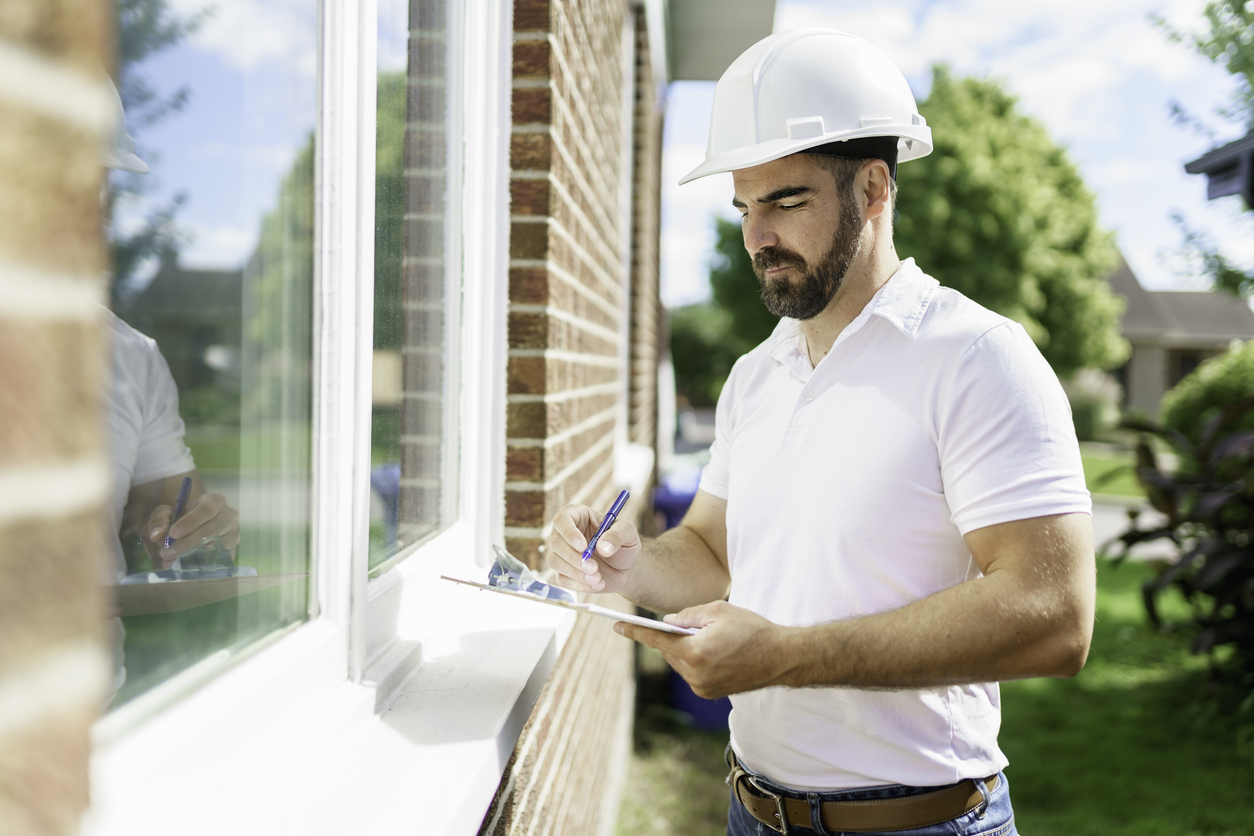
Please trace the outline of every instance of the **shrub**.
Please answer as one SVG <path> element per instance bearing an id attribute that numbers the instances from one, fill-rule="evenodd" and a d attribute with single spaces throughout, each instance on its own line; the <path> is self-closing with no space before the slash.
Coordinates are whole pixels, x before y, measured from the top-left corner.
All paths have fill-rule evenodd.
<path id="1" fill-rule="evenodd" d="M 1218 666 L 1217 648 L 1232 648 L 1231 663 L 1254 675 L 1254 432 L 1243 429 L 1254 415 L 1254 397 L 1246 397 L 1224 407 L 1206 422 L 1196 443 L 1176 429 L 1134 420 L 1125 421 L 1123 426 L 1143 433 L 1137 448 L 1136 472 L 1153 507 L 1167 517 L 1163 526 L 1149 530 L 1132 529 L 1118 538 L 1124 549 L 1114 557 L 1122 557 L 1133 544 L 1166 538 L 1178 548 L 1179 558 L 1143 590 L 1151 621 L 1162 626 L 1156 605 L 1157 596 L 1170 586 L 1178 587 L 1192 606 L 1192 621 L 1196 631 L 1191 648 L 1195 654 L 1209 653 Z M 1160 467 L 1147 436 L 1156 435 L 1173 444 L 1193 465 L 1171 474 Z"/>
<path id="2" fill-rule="evenodd" d="M 1254 340 L 1220 356 L 1204 362 L 1193 372 L 1184 378 L 1164 396 L 1160 411 L 1162 425 L 1179 433 L 1195 446 L 1200 442 L 1207 424 L 1214 421 L 1226 408 L 1254 394 Z M 1236 419 L 1231 430 L 1254 430 L 1254 410 Z"/>

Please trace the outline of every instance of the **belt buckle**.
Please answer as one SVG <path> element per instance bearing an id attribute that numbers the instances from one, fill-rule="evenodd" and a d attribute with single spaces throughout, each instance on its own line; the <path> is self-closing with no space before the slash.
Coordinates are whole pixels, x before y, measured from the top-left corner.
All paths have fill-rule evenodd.
<path id="1" fill-rule="evenodd" d="M 778 830 L 783 836 L 787 836 L 788 830 L 787 812 L 784 803 L 784 798 L 766 789 L 759 784 L 754 775 L 745 773 L 745 777 L 751 785 L 756 790 L 764 796 L 774 801 L 777 809 L 776 814 L 780 821 L 780 826 Z"/>

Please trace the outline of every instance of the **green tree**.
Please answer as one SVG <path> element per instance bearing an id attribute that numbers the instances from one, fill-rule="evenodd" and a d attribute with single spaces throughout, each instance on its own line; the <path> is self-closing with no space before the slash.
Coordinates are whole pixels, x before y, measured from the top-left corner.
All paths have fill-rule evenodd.
<path id="1" fill-rule="evenodd" d="M 1022 324 L 1060 377 L 1067 377 L 1083 367 L 1111 368 L 1125 360 L 1128 350 L 1117 329 L 1122 306 L 1105 280 L 1119 258 L 1111 236 L 1100 228 L 1094 199 L 1064 149 L 1055 144 L 1042 124 L 1018 111 L 1015 98 L 994 81 L 954 78 L 945 67 L 936 67 L 929 96 L 919 107 L 933 129 L 934 153 L 900 168 L 895 240 L 902 258 L 913 256 L 925 271 L 977 302 Z"/>
<path id="2" fill-rule="evenodd" d="M 1227 103 L 1216 108 L 1214 113 L 1224 121 L 1254 131 L 1254 6 L 1239 0 L 1210 0 L 1203 10 L 1204 28 L 1202 32 L 1186 32 L 1173 27 L 1160 16 L 1153 18 L 1172 41 L 1186 45 L 1226 70 L 1235 81 L 1235 89 Z M 1254 274 L 1233 264 L 1206 235 L 1190 227 L 1179 213 L 1172 216 L 1184 234 L 1184 251 L 1200 262 L 1202 272 L 1210 277 L 1215 288 L 1247 299 L 1254 294 Z M 1190 112 L 1179 102 L 1171 102 L 1170 109 L 1177 124 L 1191 125 L 1213 140 L 1217 133 L 1202 118 Z"/>
<path id="3" fill-rule="evenodd" d="M 188 17 L 180 17 L 170 11 L 167 0 L 117 0 L 116 83 L 126 115 L 128 131 L 134 136 L 141 136 L 144 129 L 183 109 L 190 99 L 190 89 L 183 85 L 170 93 L 163 93 L 139 67 L 146 59 L 175 45 L 197 29 L 209 14 L 207 9 Z M 184 243 L 175 223 L 175 216 L 187 199 L 182 191 L 149 211 L 137 228 L 125 231 L 112 221 L 118 207 L 137 202 L 156 188 L 154 176 L 114 171 L 110 175 L 105 215 L 113 269 L 110 291 L 111 305 L 116 311 L 125 306 L 136 271 L 149 259 L 172 257 Z M 153 152 L 141 152 L 141 156 L 152 166 L 159 161 Z"/>

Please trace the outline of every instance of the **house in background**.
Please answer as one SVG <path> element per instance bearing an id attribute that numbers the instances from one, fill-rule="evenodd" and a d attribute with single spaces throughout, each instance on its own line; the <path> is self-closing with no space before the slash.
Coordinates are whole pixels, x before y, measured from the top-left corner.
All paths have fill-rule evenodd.
<path id="1" fill-rule="evenodd" d="M 1224 353 L 1234 341 L 1254 340 L 1254 314 L 1244 300 L 1219 291 L 1146 291 L 1125 261 L 1120 266 L 1108 279 L 1113 290 L 1127 302 L 1121 325 L 1122 336 L 1131 344 L 1132 352 L 1127 364 L 1115 374 L 1125 392 L 1125 406 L 1144 410 L 1156 416 L 1163 395 L 1205 360 Z"/>

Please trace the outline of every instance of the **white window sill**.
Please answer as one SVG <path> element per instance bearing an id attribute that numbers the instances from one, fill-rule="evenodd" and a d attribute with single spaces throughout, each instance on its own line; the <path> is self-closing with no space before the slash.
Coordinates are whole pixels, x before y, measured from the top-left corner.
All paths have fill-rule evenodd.
<path id="1" fill-rule="evenodd" d="M 401 565 L 406 593 L 394 643 L 367 672 L 380 686 L 344 682 L 323 659 L 343 655 L 344 634 L 321 621 L 306 625 L 135 728 L 98 743 L 92 762 L 93 805 L 83 823 L 86 834 L 300 833 L 305 834 L 383 833 L 476 834 L 523 726 L 573 624 L 574 614 L 439 581 L 440 572 L 476 580 L 483 569 L 418 556 Z M 407 634 L 406 621 L 435 626 L 418 640 Z M 379 670 L 394 661 L 400 669 Z M 107 719 L 100 737 L 109 738 Z"/>

